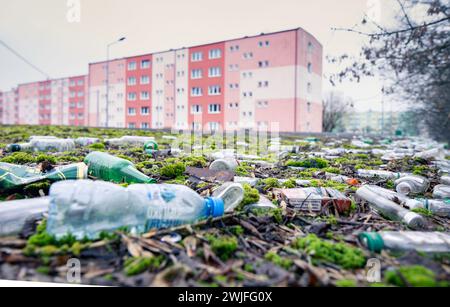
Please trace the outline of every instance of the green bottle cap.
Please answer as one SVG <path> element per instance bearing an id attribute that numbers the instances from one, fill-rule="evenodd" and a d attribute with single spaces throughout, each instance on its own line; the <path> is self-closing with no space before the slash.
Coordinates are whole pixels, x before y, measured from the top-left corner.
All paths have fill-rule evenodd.
<path id="1" fill-rule="evenodd" d="M 379 233 L 373 232 L 364 232 L 359 235 L 359 239 L 370 251 L 379 253 L 384 247 L 384 242 L 382 238 Z"/>
<path id="2" fill-rule="evenodd" d="M 158 150 L 158 144 L 154 141 L 149 141 L 144 144 L 144 151 L 147 153 L 153 153 L 153 152 Z"/>

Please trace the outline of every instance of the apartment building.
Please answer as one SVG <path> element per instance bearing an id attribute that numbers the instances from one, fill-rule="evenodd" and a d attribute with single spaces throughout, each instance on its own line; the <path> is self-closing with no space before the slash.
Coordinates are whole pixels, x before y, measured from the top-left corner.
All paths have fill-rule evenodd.
<path id="1" fill-rule="evenodd" d="M 299 28 L 219 42 L 94 63 L 89 63 L 89 75 L 18 85 L 18 124 L 83 125 L 101 127 L 153 129 L 172 128 L 210 131 L 248 129 L 275 129 L 288 132 L 322 132 L 322 46 L 312 35 Z"/>

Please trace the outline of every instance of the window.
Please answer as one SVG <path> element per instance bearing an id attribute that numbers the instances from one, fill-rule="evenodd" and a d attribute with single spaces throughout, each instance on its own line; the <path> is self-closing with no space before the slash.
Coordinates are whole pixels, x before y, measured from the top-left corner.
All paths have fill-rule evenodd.
<path id="1" fill-rule="evenodd" d="M 311 113 L 311 102 L 307 102 L 307 112 L 310 113 Z"/>
<path id="2" fill-rule="evenodd" d="M 307 86 L 307 93 L 311 93 L 312 91 L 312 87 L 311 83 L 308 83 Z"/>
<path id="3" fill-rule="evenodd" d="M 202 109 L 201 105 L 192 105 L 191 110 L 191 114 L 200 114 L 202 113 Z"/>
<path id="4" fill-rule="evenodd" d="M 268 87 L 269 83 L 268 81 L 259 81 L 258 83 L 258 87 L 260 88 L 264 87 Z"/>
<path id="5" fill-rule="evenodd" d="M 129 93 L 128 94 L 128 100 L 130 101 L 134 101 L 136 100 L 136 96 L 137 96 L 135 92 L 131 92 Z"/>
<path id="6" fill-rule="evenodd" d="M 134 116 L 135 114 L 136 116 L 136 109 L 134 108 L 128 108 L 128 115 Z"/>
<path id="7" fill-rule="evenodd" d="M 129 86 L 130 85 L 136 85 L 136 78 L 134 77 L 129 77 L 127 82 Z"/>
<path id="8" fill-rule="evenodd" d="M 209 130 L 214 131 L 215 131 L 219 130 L 220 124 L 217 122 L 209 122 L 208 125 L 209 126 Z"/>
<path id="9" fill-rule="evenodd" d="M 78 113 L 78 119 L 83 119 L 84 118 L 84 114 L 82 113 Z"/>
<path id="10" fill-rule="evenodd" d="M 251 52 L 247 52 L 243 54 L 244 59 L 249 59 L 253 58 L 253 53 Z"/>
<path id="11" fill-rule="evenodd" d="M 142 84 L 148 84 L 150 83 L 150 79 L 149 76 L 145 75 L 144 75 L 142 76 L 141 77 L 140 83 Z"/>
<path id="12" fill-rule="evenodd" d="M 209 104 L 208 109 L 208 113 L 212 114 L 216 114 L 221 112 L 221 108 L 220 104 Z"/>
<path id="13" fill-rule="evenodd" d="M 253 93 L 251 92 L 243 92 L 243 96 L 246 97 L 252 97 L 253 95 Z"/>
<path id="14" fill-rule="evenodd" d="M 221 93 L 221 87 L 217 85 L 213 86 L 209 86 L 208 90 L 208 94 L 211 95 L 220 95 Z"/>
<path id="15" fill-rule="evenodd" d="M 260 68 L 267 67 L 269 66 L 269 61 L 265 60 L 267 61 L 260 61 L 259 60 L 258 65 Z"/>
<path id="16" fill-rule="evenodd" d="M 231 47 L 230 45 L 230 50 L 231 52 L 238 51 L 239 51 L 239 45 L 232 45 Z"/>
<path id="17" fill-rule="evenodd" d="M 198 79 L 202 78 L 202 69 L 193 69 L 191 72 L 191 79 Z"/>
<path id="18" fill-rule="evenodd" d="M 76 92 L 70 92 L 70 97 L 72 98 L 76 97 Z"/>
<path id="19" fill-rule="evenodd" d="M 148 115 L 149 113 L 149 107 L 141 107 L 141 115 Z"/>
<path id="20" fill-rule="evenodd" d="M 83 91 L 79 91 L 77 95 L 79 97 L 83 97 L 84 96 L 84 92 Z"/>
<path id="21" fill-rule="evenodd" d="M 134 123 L 129 123 L 128 126 L 128 128 L 133 129 L 137 128 L 136 127 L 136 124 Z"/>
<path id="22" fill-rule="evenodd" d="M 308 53 L 312 53 L 314 51 L 314 47 L 312 43 L 310 42 L 308 42 L 308 46 L 307 49 Z"/>
<path id="23" fill-rule="evenodd" d="M 203 53 L 201 52 L 195 52 L 193 53 L 192 53 L 191 57 L 191 61 L 194 62 L 202 61 L 203 57 Z"/>
<path id="24" fill-rule="evenodd" d="M 142 91 L 140 95 L 140 99 L 143 100 L 149 100 L 150 96 L 149 97 L 149 92 L 147 91 Z"/>
<path id="25" fill-rule="evenodd" d="M 268 101 L 259 101 L 258 100 L 257 105 L 259 108 L 263 108 L 268 107 Z"/>
<path id="26" fill-rule="evenodd" d="M 193 87 L 191 90 L 191 96 L 202 96 L 203 94 L 202 88 L 198 87 Z"/>
<path id="27" fill-rule="evenodd" d="M 221 49 L 213 49 L 209 50 L 209 59 L 214 59 L 221 58 L 222 52 L 221 54 Z"/>
<path id="28" fill-rule="evenodd" d="M 210 67 L 209 70 L 209 74 L 208 72 L 209 77 L 220 77 L 221 75 L 221 68 L 219 67 Z"/>
<path id="29" fill-rule="evenodd" d="M 307 66 L 308 73 L 312 73 L 312 64 L 310 63 L 308 63 Z"/>
<path id="30" fill-rule="evenodd" d="M 78 86 L 82 86 L 84 84 L 84 80 L 78 80 L 77 84 L 78 82 Z"/>
<path id="31" fill-rule="evenodd" d="M 142 60 L 141 63 L 141 69 L 146 69 L 150 67 L 150 60 Z"/>
<path id="32" fill-rule="evenodd" d="M 142 124 L 141 122 L 141 128 L 144 129 L 148 129 L 149 128 L 149 124 L 147 122 L 143 122 Z"/>
<path id="33" fill-rule="evenodd" d="M 71 80 L 70 83 L 71 88 L 72 87 L 76 85 L 74 80 Z M 45 89 L 44 88 L 44 86 L 42 85 L 38 88 L 41 90 Z"/>
<path id="34" fill-rule="evenodd" d="M 129 71 L 136 70 L 136 62 L 132 61 L 134 62 L 129 62 L 128 65 L 128 69 Z"/>

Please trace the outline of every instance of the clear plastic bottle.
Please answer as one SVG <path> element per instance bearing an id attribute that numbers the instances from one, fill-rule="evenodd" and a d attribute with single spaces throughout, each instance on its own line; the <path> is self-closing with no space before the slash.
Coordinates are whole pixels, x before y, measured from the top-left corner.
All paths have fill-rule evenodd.
<path id="1" fill-rule="evenodd" d="M 431 211 L 432 214 L 439 216 L 446 217 L 450 217 L 450 199 L 442 200 L 425 199 L 421 199 L 417 198 L 419 199 L 410 199 L 406 200 L 405 205 L 407 207 L 411 210 L 419 208 L 425 209 Z"/>
<path id="2" fill-rule="evenodd" d="M 49 197 L 41 197 L 37 198 L 25 199 L 1 202 L 0 205 L 0 237 L 5 236 L 15 235 L 21 232 L 27 220 L 28 219 L 34 216 L 41 216 L 48 211 L 50 201 Z"/>
<path id="3" fill-rule="evenodd" d="M 87 146 L 93 144 L 98 143 L 101 141 L 97 138 L 89 137 L 80 137 L 74 140 L 74 141 L 76 145 L 83 146 Z"/>
<path id="4" fill-rule="evenodd" d="M 119 138 L 106 139 L 105 142 L 106 143 L 110 145 L 121 146 L 129 145 L 144 146 L 144 144 L 150 141 L 154 141 L 155 139 L 154 137 L 136 136 L 123 136 Z"/>
<path id="5" fill-rule="evenodd" d="M 395 181 L 396 191 L 401 194 L 405 195 L 414 194 L 418 194 L 426 192 L 426 191 L 429 187 L 430 183 L 427 179 L 421 176 L 413 175 L 409 175 L 404 177 L 400 178 Z"/>
<path id="6" fill-rule="evenodd" d="M 381 250 L 386 249 L 394 251 L 416 251 L 428 253 L 446 253 L 450 252 L 450 234 L 441 232 L 429 232 L 407 231 L 383 231 L 381 232 L 365 232 L 360 234 L 359 237 L 360 241 L 370 250 L 374 252 L 381 252 Z"/>
<path id="7" fill-rule="evenodd" d="M 363 186 L 356 191 L 356 196 L 360 199 L 365 200 L 373 209 L 381 214 L 381 215 L 394 221 L 400 221 L 404 223 L 409 227 L 413 229 L 418 229 L 423 228 L 426 224 L 425 219 L 420 215 L 416 213 L 406 209 L 387 198 L 381 197 L 380 193 L 377 192 L 377 190 L 371 189 L 371 186 Z"/>
<path id="8" fill-rule="evenodd" d="M 55 151 L 59 152 L 70 151 L 74 149 L 75 148 L 75 144 L 73 140 L 71 139 L 32 139 L 30 142 L 30 146 L 33 151 Z"/>
<path id="9" fill-rule="evenodd" d="M 70 233 L 80 240 L 85 237 L 93 239 L 98 237 L 101 232 L 110 232 L 126 226 L 132 233 L 141 234 L 153 229 L 172 227 L 195 222 L 210 217 L 222 216 L 224 212 L 224 201 L 219 198 L 203 198 L 194 191 L 183 185 L 156 185 L 139 184 L 131 185 L 126 188 L 108 182 L 84 180 L 60 182 L 51 186 L 49 215 L 47 225 L 47 231 L 58 238 Z"/>
<path id="10" fill-rule="evenodd" d="M 225 207 L 225 212 L 232 212 L 242 201 L 244 197 L 244 190 L 241 184 L 237 183 L 227 182 L 221 186 L 214 191 L 213 196 L 215 198 L 222 199 Z"/>
<path id="11" fill-rule="evenodd" d="M 223 159 L 218 159 L 214 161 L 211 163 L 209 168 L 212 170 L 219 171 L 234 171 L 238 166 L 238 162 L 233 158 L 225 158 Z"/>
<path id="12" fill-rule="evenodd" d="M 450 185 L 446 185 L 440 184 L 438 185 L 436 185 L 433 190 L 433 198 L 442 199 L 446 199 L 450 198 Z"/>
<path id="13" fill-rule="evenodd" d="M 402 177 L 406 175 L 406 174 L 390 172 L 391 171 L 379 170 L 372 170 L 358 169 L 357 171 L 357 175 L 361 178 L 372 178 L 391 179 L 397 179 Z"/>
<path id="14" fill-rule="evenodd" d="M 450 187 L 450 176 L 442 176 L 441 179 L 441 183 L 445 185 L 449 185 Z"/>

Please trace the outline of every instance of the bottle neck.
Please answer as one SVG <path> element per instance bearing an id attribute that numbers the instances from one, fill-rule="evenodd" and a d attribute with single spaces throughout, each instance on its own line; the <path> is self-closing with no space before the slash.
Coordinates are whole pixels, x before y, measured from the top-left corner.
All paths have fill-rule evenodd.
<path id="1" fill-rule="evenodd" d="M 223 215 L 224 213 L 224 203 L 222 199 L 218 198 L 217 198 L 207 197 L 209 198 L 205 198 L 205 208 L 206 206 L 207 217 L 219 217 Z"/>
<path id="2" fill-rule="evenodd" d="M 128 183 L 156 183 L 155 179 L 151 178 L 137 170 L 134 166 L 130 165 L 122 168 L 121 171 L 123 173 L 125 181 Z"/>

